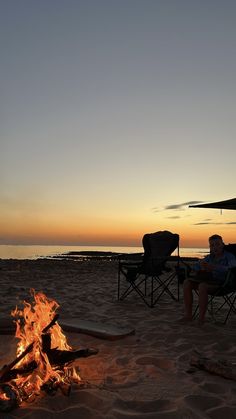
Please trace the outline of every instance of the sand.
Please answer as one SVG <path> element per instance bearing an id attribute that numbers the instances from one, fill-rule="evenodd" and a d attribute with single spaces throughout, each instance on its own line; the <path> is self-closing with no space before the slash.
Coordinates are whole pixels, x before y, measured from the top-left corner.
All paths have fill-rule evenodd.
<path id="1" fill-rule="evenodd" d="M 187 325 L 178 322 L 183 313 L 182 291 L 179 303 L 174 301 L 165 293 L 155 308 L 149 309 L 138 296 L 132 295 L 124 301 L 117 301 L 117 261 L 72 261 L 40 260 L 36 261 L 2 260 L 0 264 L 1 285 L 0 289 L 1 311 L 1 319 L 10 318 L 10 311 L 29 297 L 29 289 L 33 288 L 37 291 L 43 291 L 47 296 L 56 300 L 60 306 L 59 313 L 61 318 L 78 318 L 126 327 L 135 328 L 135 334 L 115 341 L 106 340 L 79 333 L 65 333 L 69 344 L 74 348 L 95 348 L 99 350 L 97 355 L 81 359 L 76 362 L 80 369 L 81 385 L 73 384 L 70 397 L 63 396 L 59 390 L 53 397 L 45 394 L 29 403 L 22 404 L 16 409 L 8 413 L 0 413 L 4 419 L 27 418 L 36 419 L 67 418 L 98 419 L 134 419 L 156 418 L 167 419 L 224 418 L 231 419 L 236 418 L 236 382 L 189 366 L 191 355 L 195 349 L 205 356 L 215 359 L 225 359 L 236 364 L 236 342 L 235 335 L 236 317 L 233 313 L 225 327 L 209 319 L 203 327 L 198 327 L 195 322 Z M 0 335 L 0 367 L 15 358 L 16 339 L 13 335 Z"/>

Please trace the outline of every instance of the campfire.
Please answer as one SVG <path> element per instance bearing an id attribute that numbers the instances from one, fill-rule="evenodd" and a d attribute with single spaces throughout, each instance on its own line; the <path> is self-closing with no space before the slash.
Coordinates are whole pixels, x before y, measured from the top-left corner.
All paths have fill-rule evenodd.
<path id="1" fill-rule="evenodd" d="M 22 310 L 17 308 L 11 313 L 16 324 L 16 329 L 15 336 L 18 340 L 16 352 L 16 358 L 8 364 L 3 366 L 0 371 L 0 411 L 9 411 L 20 405 L 23 402 L 29 402 L 44 392 L 49 394 L 53 394 L 59 389 L 65 395 L 69 396 L 72 383 L 80 383 L 80 378 L 77 370 L 73 363 L 78 357 L 86 357 L 97 354 L 97 349 L 84 349 L 74 350 L 69 346 L 61 328 L 57 321 L 59 317 L 56 310 L 60 307 L 57 302 L 48 298 L 41 292 L 36 293 L 33 289 L 31 292 L 33 299 L 32 304 L 24 301 Z"/>

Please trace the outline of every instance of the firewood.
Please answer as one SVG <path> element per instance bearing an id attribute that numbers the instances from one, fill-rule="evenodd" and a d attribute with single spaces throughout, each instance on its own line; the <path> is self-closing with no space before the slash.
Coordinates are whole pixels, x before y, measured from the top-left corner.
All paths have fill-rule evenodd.
<path id="1" fill-rule="evenodd" d="M 71 383 L 69 382 L 62 381 L 58 381 L 54 379 L 49 379 L 48 381 L 41 386 L 41 390 L 51 396 L 55 394 L 59 388 L 60 390 L 64 396 L 69 396 L 71 391 Z"/>
<path id="2" fill-rule="evenodd" d="M 88 357 L 92 355 L 96 355 L 99 351 L 95 349 L 86 348 L 88 349 L 84 349 L 72 351 L 53 349 L 47 350 L 46 353 L 48 357 L 50 364 L 53 366 L 57 365 L 58 366 L 62 366 L 67 364 L 70 363 L 78 358 L 84 357 Z"/>
<path id="3" fill-rule="evenodd" d="M 60 350 L 56 348 L 51 349 L 51 338 L 50 334 L 44 334 L 42 337 L 42 351 L 46 353 L 48 357 L 49 361 L 52 366 L 62 366 L 67 364 L 70 363 L 78 358 L 91 356 L 92 355 L 96 355 L 98 352 L 98 350 L 89 348 L 85 349 L 71 351 L 65 350 Z"/>
<path id="4" fill-rule="evenodd" d="M 17 391 L 12 385 L 8 384 L 0 384 L 0 411 L 4 412 L 8 412 L 12 410 L 17 407 L 20 403 L 20 399 Z"/>
<path id="5" fill-rule="evenodd" d="M 196 351 L 194 351 L 191 357 L 190 361 L 190 365 L 209 372 L 216 375 L 222 376 L 222 377 L 236 381 L 236 365 L 228 361 L 222 359 L 216 360 L 201 356 L 201 354 Z"/>
<path id="6" fill-rule="evenodd" d="M 7 381 L 6 377 L 8 376 L 10 370 L 22 359 L 30 352 L 32 351 L 33 347 L 35 342 L 32 342 L 32 343 L 28 345 L 24 351 L 9 364 L 3 366 L 1 370 L 0 371 L 0 382 L 5 382 Z M 42 330 L 42 334 L 46 333 L 56 322 L 59 316 L 60 315 L 56 314 L 50 323 Z"/>
<path id="7" fill-rule="evenodd" d="M 36 342 L 36 341 L 29 344 L 23 352 L 7 365 L 4 365 L 0 371 L 0 411 L 8 412 L 18 406 L 23 399 L 21 390 L 14 386 L 14 380 L 20 376 L 24 376 L 28 375 L 38 367 L 37 361 L 33 360 L 18 367 L 14 368 L 25 356 L 31 352 Z M 52 367 L 61 367 L 62 373 L 65 374 L 69 364 L 78 358 L 82 357 L 86 357 L 97 354 L 99 350 L 91 348 L 76 350 L 61 350 L 57 348 L 51 348 L 51 334 L 47 332 L 56 322 L 59 316 L 57 313 L 49 324 L 41 332 L 42 345 L 41 349 L 47 356 Z M 63 395 L 69 396 L 71 389 L 71 382 L 66 380 L 60 382 L 53 377 L 41 386 L 41 390 L 45 391 L 48 395 L 54 395 L 59 387 Z M 28 395 L 27 394 L 26 399 L 27 401 Z"/>
<path id="8" fill-rule="evenodd" d="M 4 378 L 4 382 L 6 383 L 14 379 L 18 376 L 25 376 L 29 374 L 36 369 L 38 365 L 36 361 L 34 360 L 30 362 L 26 364 L 25 364 L 19 368 L 14 368 L 5 373 L 3 377 Z"/>
<path id="9" fill-rule="evenodd" d="M 51 396 L 55 395 L 59 386 L 59 382 L 54 379 L 49 379 L 48 381 L 43 384 L 42 383 L 41 390 L 43 391 L 49 395 Z"/>
<path id="10" fill-rule="evenodd" d="M 70 397 L 69 396 L 71 392 L 71 384 L 62 382 L 59 382 L 58 387 L 64 396 Z"/>

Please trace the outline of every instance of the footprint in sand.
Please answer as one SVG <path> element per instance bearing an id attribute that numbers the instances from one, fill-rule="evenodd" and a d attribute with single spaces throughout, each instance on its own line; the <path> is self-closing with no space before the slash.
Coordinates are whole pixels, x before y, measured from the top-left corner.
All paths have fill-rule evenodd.
<path id="1" fill-rule="evenodd" d="M 226 388 L 225 384 L 220 384 L 211 382 L 207 382 L 200 386 L 200 387 L 202 390 L 209 393 L 218 394 L 222 396 L 223 395 L 227 392 L 227 386 Z"/>
<path id="2" fill-rule="evenodd" d="M 167 370 L 171 369 L 175 366 L 174 362 L 166 358 L 147 357 L 140 357 L 136 359 L 136 364 L 139 365 L 153 365 L 163 370 Z"/>
<path id="3" fill-rule="evenodd" d="M 139 418 L 146 416 L 145 414 L 148 414 L 148 416 L 153 417 L 151 414 L 153 413 L 162 412 L 176 409 L 175 408 L 175 404 L 166 399 L 162 399 L 151 401 L 138 401 L 136 400 L 132 401 L 128 401 L 117 398 L 113 404 L 114 412 L 120 413 L 119 417 L 132 417 L 133 416 Z M 126 413 L 129 412 L 129 415 Z M 126 415 L 122 416 L 121 415 Z"/>
<path id="4" fill-rule="evenodd" d="M 222 400 L 220 398 L 211 396 L 203 395 L 189 395 L 184 398 L 184 399 L 187 404 L 193 408 L 203 412 L 206 410 L 219 406 L 222 404 Z"/>

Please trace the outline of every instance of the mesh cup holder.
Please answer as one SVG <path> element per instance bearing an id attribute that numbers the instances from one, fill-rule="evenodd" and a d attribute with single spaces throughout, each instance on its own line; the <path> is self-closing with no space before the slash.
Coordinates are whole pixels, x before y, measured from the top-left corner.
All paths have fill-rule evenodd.
<path id="1" fill-rule="evenodd" d="M 130 282 L 134 282 L 136 280 L 137 276 L 137 269 L 136 267 L 134 268 L 128 268 L 127 273 L 127 280 Z"/>
<path id="2" fill-rule="evenodd" d="M 187 277 L 187 269 L 183 267 L 179 268 L 181 267 L 176 267 L 176 272 L 179 282 L 180 283 L 182 284 Z"/>

